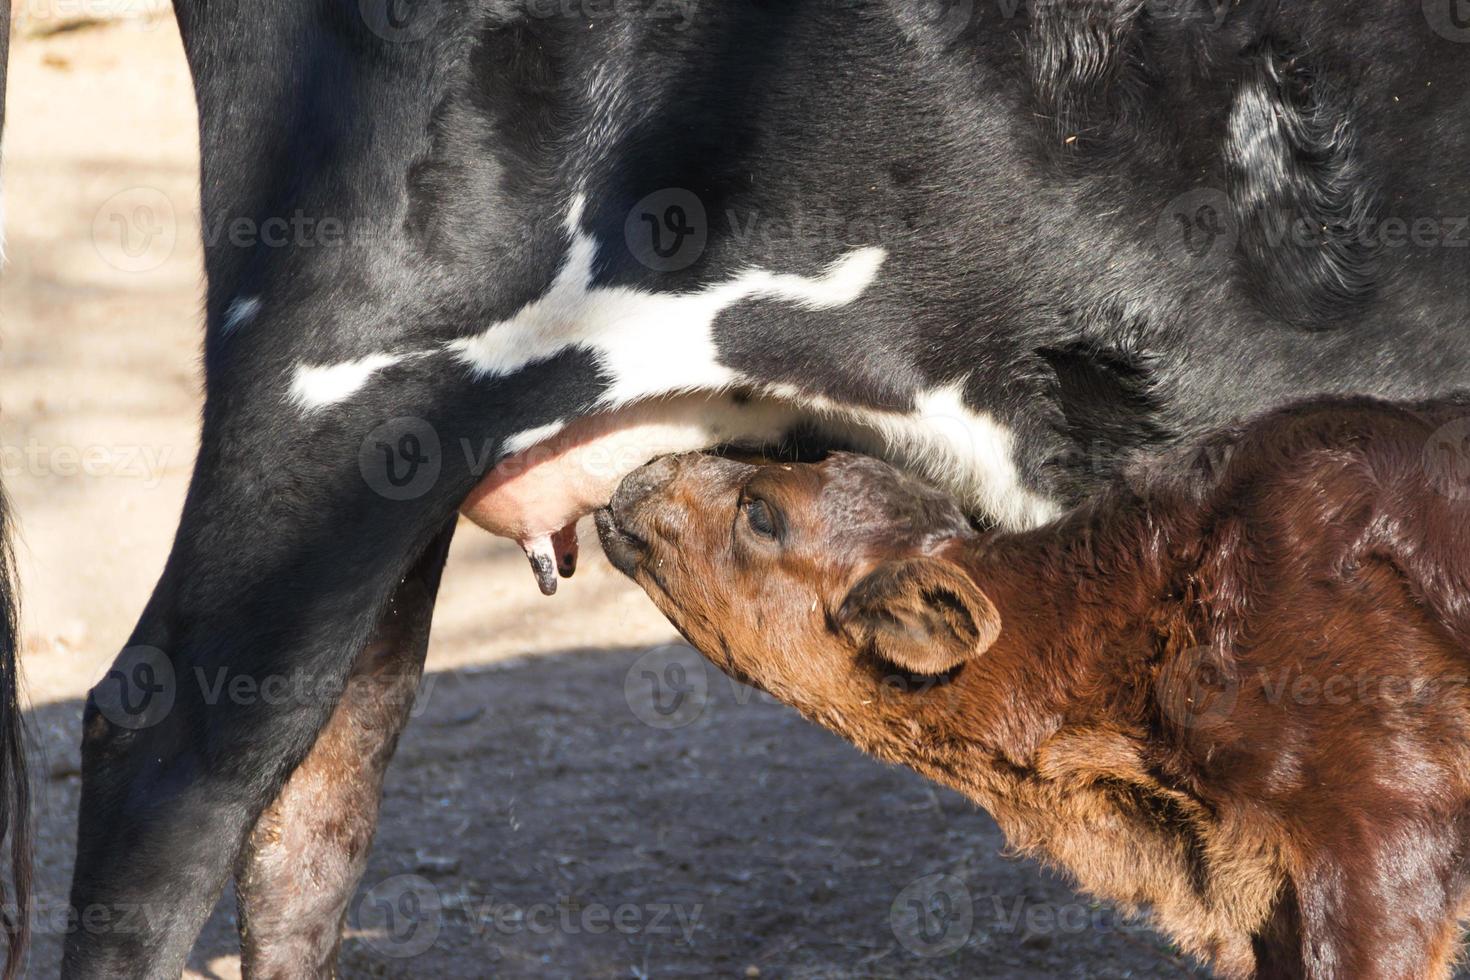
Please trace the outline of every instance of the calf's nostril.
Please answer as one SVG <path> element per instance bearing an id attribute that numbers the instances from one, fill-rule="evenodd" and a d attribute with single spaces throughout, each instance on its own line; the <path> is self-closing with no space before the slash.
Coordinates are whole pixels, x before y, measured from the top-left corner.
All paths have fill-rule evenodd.
<path id="1" fill-rule="evenodd" d="M 679 464 L 676 457 L 666 456 L 652 461 L 624 478 L 614 494 L 612 504 L 615 514 L 625 514 L 629 508 L 636 506 L 648 497 L 668 486 L 677 475 Z"/>

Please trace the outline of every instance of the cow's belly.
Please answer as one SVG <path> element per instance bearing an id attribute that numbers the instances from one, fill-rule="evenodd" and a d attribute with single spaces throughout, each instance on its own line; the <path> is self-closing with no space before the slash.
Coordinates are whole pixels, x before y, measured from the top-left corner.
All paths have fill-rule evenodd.
<path id="1" fill-rule="evenodd" d="M 552 594 L 559 574 L 571 575 L 577 561 L 576 521 L 607 503 L 622 478 L 657 456 L 729 445 L 758 449 L 778 444 L 798 426 L 922 474 L 951 492 L 969 508 L 1016 529 L 1036 525 L 1056 513 L 1052 502 L 1024 488 L 1015 468 L 1011 435 L 1003 426 L 963 405 L 956 386 L 920 394 L 912 413 L 879 412 L 781 392 L 761 398 L 738 398 L 729 394 L 687 395 L 651 400 L 517 436 L 510 443 L 513 453 L 499 463 L 464 501 L 462 512 L 485 530 L 517 540 L 525 551 L 543 593 Z"/>

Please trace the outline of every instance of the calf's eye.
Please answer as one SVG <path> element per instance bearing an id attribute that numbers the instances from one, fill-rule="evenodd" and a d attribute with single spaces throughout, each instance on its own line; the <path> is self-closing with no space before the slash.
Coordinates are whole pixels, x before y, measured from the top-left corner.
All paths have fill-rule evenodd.
<path id="1" fill-rule="evenodd" d="M 747 523 L 753 532 L 760 536 L 772 539 L 777 538 L 777 530 L 775 518 L 769 506 L 765 501 L 758 499 L 750 499 L 744 505 L 744 510 Z"/>

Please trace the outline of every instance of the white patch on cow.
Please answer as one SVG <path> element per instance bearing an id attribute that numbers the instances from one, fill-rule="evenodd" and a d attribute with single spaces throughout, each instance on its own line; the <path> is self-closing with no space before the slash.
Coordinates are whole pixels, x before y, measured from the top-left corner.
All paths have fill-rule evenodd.
<path id="1" fill-rule="evenodd" d="M 973 411 L 963 400 L 964 378 L 918 394 L 913 412 L 891 412 L 840 404 L 829 399 L 808 397 L 789 385 L 769 386 L 763 390 L 774 397 L 793 400 L 814 416 L 814 426 L 826 435 L 847 441 L 856 448 L 928 478 L 959 499 L 967 509 L 985 513 L 1009 529 L 1019 530 L 1037 526 L 1054 518 L 1062 509 L 1054 502 L 1025 488 L 1014 464 L 1014 438 L 1009 429 L 985 413 Z"/>
<path id="2" fill-rule="evenodd" d="M 1057 516 L 1061 509 L 1052 501 L 1026 490 L 1014 465 L 1014 437 L 1010 430 L 986 413 L 975 412 L 963 401 L 963 381 L 922 393 L 916 400 L 915 417 L 891 436 L 915 468 L 1011 529 L 1022 529 L 1042 524 Z"/>
<path id="3" fill-rule="evenodd" d="M 720 390 L 742 379 L 718 362 L 712 327 L 717 316 L 741 302 L 772 299 L 812 309 L 834 309 L 855 302 L 873 282 L 887 255 L 882 248 L 861 248 L 834 262 L 820 275 L 813 277 L 751 269 L 698 292 L 667 294 L 626 287 L 592 287 L 597 242 L 580 227 L 585 200 L 578 195 L 571 207 L 565 224 L 571 243 L 563 265 L 546 293 L 511 318 L 449 345 L 455 356 L 481 378 L 503 377 L 572 349 L 590 350 L 613 381 L 602 399 L 602 407 L 615 407 L 676 390 Z"/>
<path id="4" fill-rule="evenodd" d="M 563 419 L 542 426 L 536 427 L 513 434 L 505 440 L 503 450 L 506 455 L 513 455 L 552 438 L 564 429 L 567 424 Z"/>
<path id="5" fill-rule="evenodd" d="M 227 309 L 222 325 L 222 332 L 227 335 L 248 324 L 257 316 L 261 308 L 261 302 L 259 297 L 237 297 Z"/>
<path id="6" fill-rule="evenodd" d="M 756 269 L 742 271 L 729 280 L 692 293 L 659 293 L 627 287 L 593 287 L 597 241 L 581 227 L 586 198 L 579 194 L 572 201 L 563 224 L 569 239 L 568 253 L 546 293 L 509 318 L 475 335 L 450 342 L 446 348 L 478 378 L 505 377 L 571 349 L 589 349 L 613 381 L 599 403 L 601 408 L 614 408 L 644 399 L 684 391 L 720 391 L 743 380 L 718 361 L 712 326 L 718 315 L 744 301 L 763 300 L 785 302 L 809 309 L 835 309 L 857 301 L 877 277 L 888 253 L 877 246 L 853 250 L 815 277 Z M 395 355 L 375 354 L 334 366 L 297 366 L 291 394 L 299 405 L 312 410 L 345 399 L 360 389 L 374 372 L 402 358 Z"/>
<path id="7" fill-rule="evenodd" d="M 401 361 L 402 357 L 398 355 L 378 353 L 357 360 L 326 366 L 297 365 L 289 393 L 292 400 L 302 408 L 311 411 L 342 401 L 361 389 L 376 372 Z"/>
<path id="8" fill-rule="evenodd" d="M 697 292 L 669 294 L 624 287 L 593 287 L 597 242 L 580 226 L 586 201 L 580 193 L 572 200 L 564 224 L 569 243 L 566 258 L 546 292 L 510 318 L 447 345 L 448 351 L 478 378 L 501 378 L 575 348 L 590 351 L 612 381 L 597 408 L 607 410 L 653 399 L 636 417 L 641 441 L 616 460 L 579 459 L 577 466 L 610 467 L 619 474 L 658 454 L 705 449 L 721 443 L 768 444 L 779 439 L 800 418 L 818 429 L 937 482 L 971 509 L 982 511 L 1013 530 L 1036 526 L 1060 513 L 1057 504 L 1024 488 L 1015 465 L 1013 433 L 990 415 L 971 409 L 963 400 L 964 378 L 918 394 L 912 412 L 878 411 L 811 396 L 790 385 L 759 386 L 764 397 L 740 405 L 724 392 L 738 384 L 759 385 L 718 362 L 712 327 L 719 314 L 743 302 L 761 300 L 785 302 L 807 309 L 836 309 L 857 301 L 874 282 L 887 256 L 876 246 L 854 250 L 814 277 L 750 268 Z M 362 388 L 375 372 L 417 354 L 377 354 L 331 366 L 297 366 L 290 394 L 307 411 L 344 400 Z M 505 446 L 516 454 L 553 438 L 567 423 L 559 422 L 515 434 Z M 699 405 L 672 395 L 698 392 Z"/>

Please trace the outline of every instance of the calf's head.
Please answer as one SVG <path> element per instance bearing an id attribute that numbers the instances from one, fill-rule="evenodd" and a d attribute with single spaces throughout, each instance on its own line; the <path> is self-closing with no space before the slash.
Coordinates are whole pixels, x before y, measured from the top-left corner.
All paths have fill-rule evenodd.
<path id="1" fill-rule="evenodd" d="M 983 652 L 998 636 L 1001 621 L 993 604 L 951 557 L 977 534 L 950 498 L 883 463 L 864 456 L 835 453 L 819 463 L 749 463 L 710 455 L 665 456 L 628 476 L 597 520 L 604 548 L 613 564 L 640 584 L 683 634 L 724 670 L 802 707 L 831 709 L 868 701 L 897 673 L 944 676 Z"/>

